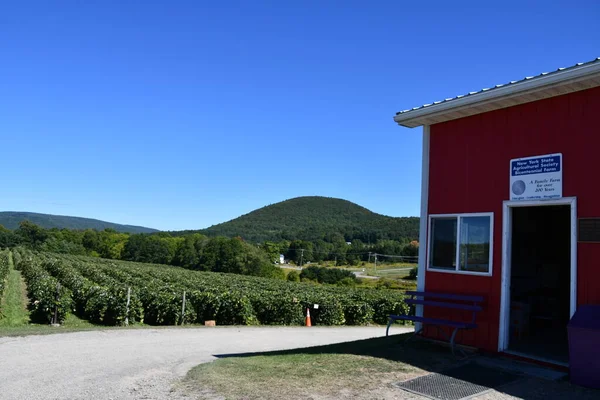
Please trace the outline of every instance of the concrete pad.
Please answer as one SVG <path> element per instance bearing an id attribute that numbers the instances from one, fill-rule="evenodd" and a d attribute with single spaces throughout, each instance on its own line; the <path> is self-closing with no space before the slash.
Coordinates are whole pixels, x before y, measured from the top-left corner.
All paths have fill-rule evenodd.
<path id="1" fill-rule="evenodd" d="M 568 373 L 528 363 L 515 360 L 511 360 L 506 358 L 496 358 L 480 356 L 475 359 L 474 361 L 481 365 L 506 370 L 510 372 L 516 372 L 527 376 L 554 381 L 566 378 Z"/>

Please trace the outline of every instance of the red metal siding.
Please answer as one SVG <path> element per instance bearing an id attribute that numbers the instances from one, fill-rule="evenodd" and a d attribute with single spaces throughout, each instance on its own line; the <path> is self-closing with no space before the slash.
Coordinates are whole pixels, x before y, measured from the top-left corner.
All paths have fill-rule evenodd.
<path id="1" fill-rule="evenodd" d="M 499 323 L 502 256 L 502 205 L 509 195 L 509 160 L 515 158 L 555 153 L 563 153 L 563 197 L 576 196 L 578 217 L 600 217 L 600 186 L 595 181 L 600 170 L 600 87 L 438 124 L 431 126 L 430 149 L 429 214 L 484 212 L 494 212 L 493 277 L 452 274 L 427 271 L 426 276 L 426 290 L 468 294 L 480 294 L 486 297 L 486 310 L 478 316 L 479 329 L 472 332 L 465 332 L 459 342 L 492 351 L 497 351 Z M 600 244 L 578 244 L 578 304 L 600 303 Z"/>

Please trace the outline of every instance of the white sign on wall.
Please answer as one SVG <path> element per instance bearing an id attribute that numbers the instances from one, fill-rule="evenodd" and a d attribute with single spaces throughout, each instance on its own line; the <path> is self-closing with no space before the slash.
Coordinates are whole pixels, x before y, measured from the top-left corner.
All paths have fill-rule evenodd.
<path id="1" fill-rule="evenodd" d="M 538 200 L 562 198 L 562 155 L 561 153 L 547 155 L 515 159 L 510 161 L 510 200 Z"/>

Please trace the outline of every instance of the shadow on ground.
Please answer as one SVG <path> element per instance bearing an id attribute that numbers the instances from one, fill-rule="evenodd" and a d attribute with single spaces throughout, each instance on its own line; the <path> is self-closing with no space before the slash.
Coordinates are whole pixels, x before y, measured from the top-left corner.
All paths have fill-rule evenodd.
<path id="1" fill-rule="evenodd" d="M 277 351 L 230 354 L 216 354 L 217 358 L 266 356 L 273 356 L 297 354 L 350 354 L 380 358 L 416 367 L 426 371 L 433 372 L 452 377 L 458 367 L 471 363 L 477 364 L 483 357 L 475 353 L 466 358 L 460 359 L 452 355 L 448 347 L 438 343 L 420 339 L 413 339 L 413 333 L 407 333 L 387 337 L 361 340 L 336 344 Z M 487 400 L 506 399 L 512 397 L 530 400 L 555 400 L 568 398 L 570 400 L 600 400 L 600 390 L 589 389 L 570 384 L 567 376 L 563 379 L 553 381 L 530 376 L 517 369 L 511 369 L 511 362 L 507 361 L 504 366 L 497 369 L 499 374 L 506 372 L 519 375 L 517 379 L 510 383 L 497 387 L 490 387 L 491 390 L 477 395 L 476 399 Z M 466 382 L 481 385 L 481 377 L 476 372 L 470 376 L 459 377 Z M 482 363 L 482 374 L 484 368 Z"/>
<path id="2" fill-rule="evenodd" d="M 452 355 L 448 347 L 424 340 L 414 339 L 412 332 L 386 337 L 367 339 L 328 345 L 277 351 L 221 354 L 213 355 L 218 358 L 265 356 L 273 356 L 297 354 L 349 354 L 373 357 L 404 363 L 426 370 L 436 372 L 455 365 L 459 365 L 463 362 Z"/>

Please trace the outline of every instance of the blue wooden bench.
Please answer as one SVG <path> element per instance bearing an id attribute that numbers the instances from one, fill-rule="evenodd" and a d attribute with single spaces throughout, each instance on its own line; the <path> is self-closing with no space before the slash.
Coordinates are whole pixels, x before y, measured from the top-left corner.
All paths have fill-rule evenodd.
<path id="1" fill-rule="evenodd" d="M 422 324 L 421 329 L 413 334 L 417 335 L 422 332 L 424 325 L 433 325 L 448 339 L 453 355 L 455 351 L 455 339 L 457 332 L 461 329 L 473 329 L 477 327 L 475 321 L 476 317 L 476 313 L 482 311 L 481 303 L 485 300 L 482 296 L 473 296 L 443 293 L 408 291 L 405 294 L 411 297 L 404 301 L 411 306 L 411 311 L 406 315 L 390 315 L 388 324 L 386 330 L 386 336 L 389 336 L 389 330 L 391 325 L 397 320 L 418 322 Z M 444 319 L 416 316 L 414 312 L 414 308 L 417 304 L 426 307 L 432 307 L 454 309 L 472 312 L 471 322 L 455 321 L 448 319 Z M 442 330 L 438 328 L 443 325 L 454 329 L 450 337 Z"/>

